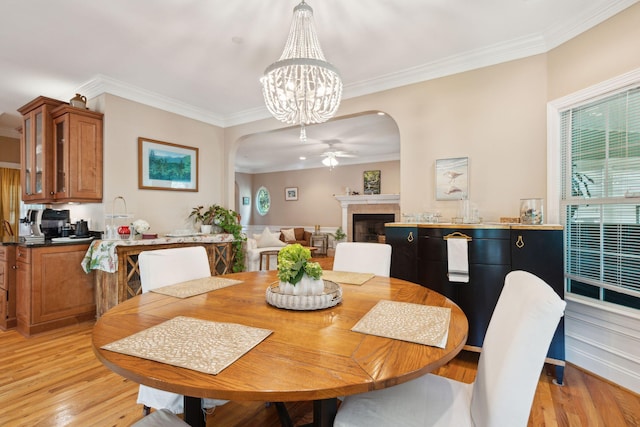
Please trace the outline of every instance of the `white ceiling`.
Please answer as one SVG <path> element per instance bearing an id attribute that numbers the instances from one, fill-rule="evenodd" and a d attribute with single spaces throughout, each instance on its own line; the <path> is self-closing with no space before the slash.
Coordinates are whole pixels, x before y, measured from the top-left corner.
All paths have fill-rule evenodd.
<path id="1" fill-rule="evenodd" d="M 1 0 L 0 5 L 0 135 L 10 133 L 20 124 L 16 109 L 40 95 L 68 101 L 77 91 L 89 97 L 107 92 L 220 126 L 229 126 L 270 116 L 263 105 L 259 79 L 266 67 L 280 57 L 297 0 L 120 0 L 98 1 L 74 0 Z M 544 52 L 594 26 L 639 0 L 388 0 L 349 1 L 339 0 L 308 0 L 313 9 L 318 36 L 327 59 L 341 71 L 347 98 Z M 256 170 L 268 163 L 269 154 L 278 151 L 271 148 L 259 161 L 242 165 L 248 170 Z M 333 134 L 316 134 L 316 139 L 340 139 L 346 130 L 341 129 Z M 363 152 L 359 147 L 340 148 Z M 361 134 L 363 141 L 372 135 Z"/>

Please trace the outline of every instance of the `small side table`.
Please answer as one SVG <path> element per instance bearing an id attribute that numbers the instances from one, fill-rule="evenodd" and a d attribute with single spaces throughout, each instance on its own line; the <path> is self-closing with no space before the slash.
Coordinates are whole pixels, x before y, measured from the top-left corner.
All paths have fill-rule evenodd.
<path id="1" fill-rule="evenodd" d="M 315 254 L 319 255 L 326 256 L 328 247 L 328 235 L 321 233 L 315 233 L 311 235 L 310 245 L 313 247 L 317 247 L 318 249 Z M 319 245 L 315 244 L 319 242 Z"/>
<path id="2" fill-rule="evenodd" d="M 267 259 L 265 264 L 267 272 L 270 268 L 270 257 L 273 255 L 277 256 L 279 252 L 279 250 L 268 250 L 266 251 L 262 251 L 260 254 L 260 259 L 259 270 L 262 270 L 263 266 L 263 259 Z"/>

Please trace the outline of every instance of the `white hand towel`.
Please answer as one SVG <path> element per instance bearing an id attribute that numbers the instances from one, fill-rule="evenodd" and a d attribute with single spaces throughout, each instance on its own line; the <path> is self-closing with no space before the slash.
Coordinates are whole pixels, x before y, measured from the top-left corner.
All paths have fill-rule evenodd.
<path id="1" fill-rule="evenodd" d="M 468 241 L 464 238 L 449 238 L 447 241 L 448 269 L 448 277 L 450 282 L 460 282 L 469 283 L 468 251 Z"/>

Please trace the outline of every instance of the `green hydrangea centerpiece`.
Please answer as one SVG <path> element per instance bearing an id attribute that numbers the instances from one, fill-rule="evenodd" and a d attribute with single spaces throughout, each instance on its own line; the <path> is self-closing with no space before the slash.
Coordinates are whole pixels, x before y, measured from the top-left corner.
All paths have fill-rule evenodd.
<path id="1" fill-rule="evenodd" d="M 311 255 L 310 250 L 305 248 L 299 244 L 292 244 L 286 246 L 279 251 L 278 256 L 278 277 L 281 282 L 286 282 L 294 285 L 301 281 L 305 273 L 312 279 L 320 279 L 322 275 L 322 269 L 319 263 L 315 262 L 309 262 Z"/>

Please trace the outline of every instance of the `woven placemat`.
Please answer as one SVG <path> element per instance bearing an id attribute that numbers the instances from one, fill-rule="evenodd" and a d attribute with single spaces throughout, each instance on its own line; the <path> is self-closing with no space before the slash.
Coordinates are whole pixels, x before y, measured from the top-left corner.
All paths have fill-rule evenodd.
<path id="1" fill-rule="evenodd" d="M 451 313 L 451 308 L 428 306 L 418 304 L 385 300 L 381 300 L 366 314 L 357 323 L 352 329 L 352 331 L 438 347 L 442 348 L 446 346 Z"/>
<path id="2" fill-rule="evenodd" d="M 187 317 L 179 316 L 120 340 L 113 342 L 102 347 L 107 350 L 151 360 L 215 375 L 219 373 L 270 335 L 272 331 L 238 324 L 215 322 Z"/>
<path id="3" fill-rule="evenodd" d="M 328 280 L 339 283 L 344 284 L 361 285 L 375 276 L 375 274 L 371 273 L 359 273 L 339 271 L 327 270 L 323 270 L 322 276 L 323 280 Z"/>
<path id="4" fill-rule="evenodd" d="M 183 282 L 150 290 L 153 292 L 180 298 L 186 298 L 208 292 L 241 283 L 243 281 L 213 276 L 209 277 Z"/>

